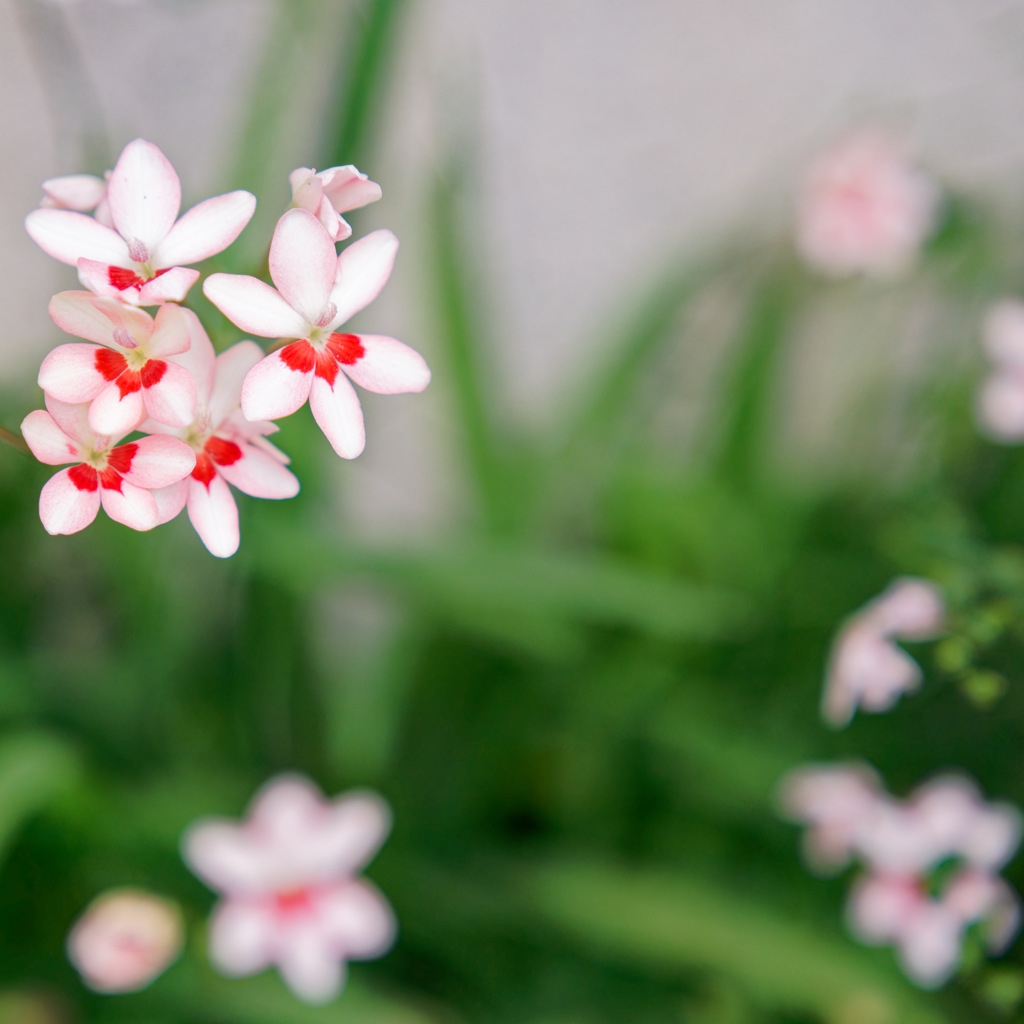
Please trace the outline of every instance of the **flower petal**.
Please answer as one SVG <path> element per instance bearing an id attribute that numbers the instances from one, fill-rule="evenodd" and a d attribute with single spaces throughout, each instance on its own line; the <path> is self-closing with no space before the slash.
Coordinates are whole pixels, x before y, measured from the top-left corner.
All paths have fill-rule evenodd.
<path id="1" fill-rule="evenodd" d="M 280 218 L 274 232 L 269 255 L 269 270 L 271 278 L 281 295 L 309 324 L 321 324 L 334 282 L 338 258 L 334 244 L 327 231 L 317 218 L 307 210 L 296 208 L 288 211 Z"/>
<path id="2" fill-rule="evenodd" d="M 362 411 L 357 394 L 344 375 L 340 374 L 335 378 L 333 386 L 321 377 L 314 377 L 309 397 L 311 410 L 315 419 L 336 452 L 341 458 L 352 459 L 358 457 L 365 448 L 365 431 Z"/>
<path id="3" fill-rule="evenodd" d="M 263 337 L 280 338 L 302 338 L 308 333 L 309 325 L 292 307 L 277 290 L 254 277 L 219 273 L 211 275 L 204 281 L 203 290 L 207 297 L 237 326 L 247 333 Z"/>
<path id="4" fill-rule="evenodd" d="M 48 395 L 44 395 L 44 402 L 47 410 L 60 428 L 72 439 L 76 441 L 84 448 L 93 447 L 95 440 L 95 436 L 88 424 L 88 406 L 80 403 L 71 404 L 59 401 Z"/>
<path id="5" fill-rule="evenodd" d="M 312 367 L 306 371 L 291 369 L 282 356 L 283 349 L 274 352 L 264 358 L 249 371 L 244 380 L 241 392 L 241 409 L 248 420 L 273 420 L 293 413 L 302 406 L 309 396 L 313 375 Z"/>
<path id="6" fill-rule="evenodd" d="M 264 352 L 254 341 L 242 340 L 216 357 L 213 384 L 205 400 L 210 416 L 210 422 L 214 427 L 218 426 L 231 414 L 240 408 L 240 399 L 242 384 L 247 374 L 264 356 Z"/>
<path id="7" fill-rule="evenodd" d="M 158 315 L 157 330 L 154 335 L 154 342 L 158 331 L 161 335 L 157 346 L 166 346 L 171 337 L 181 340 L 177 333 L 179 326 L 184 328 L 187 347 L 171 353 L 166 347 L 162 355 L 174 354 L 174 362 L 187 370 L 195 379 L 197 403 L 204 406 L 208 405 L 212 393 L 216 387 L 217 360 L 212 343 L 197 315 L 189 309 L 181 308 L 179 322 L 173 326 L 175 333 L 165 335 Z M 153 352 L 152 344 L 147 351 Z M 178 308 L 172 306 L 167 309 Z"/>
<path id="8" fill-rule="evenodd" d="M 331 168 L 321 172 L 324 196 L 328 198 L 335 209 L 340 213 L 363 207 L 382 198 L 382 190 L 380 185 L 370 180 L 352 164 L 339 167 Z"/>
<path id="9" fill-rule="evenodd" d="M 90 174 L 75 174 L 48 179 L 41 184 L 49 204 L 61 208 L 83 212 L 92 210 L 106 195 L 107 184 L 105 179 Z"/>
<path id="10" fill-rule="evenodd" d="M 145 306 L 160 304 L 166 302 L 182 302 L 188 291 L 200 276 L 200 272 L 185 267 L 175 266 L 146 282 L 140 289 L 136 300 L 137 304 Z"/>
<path id="11" fill-rule="evenodd" d="M 40 495 L 39 507 L 40 517 L 45 529 L 52 535 L 66 535 L 78 532 L 90 524 L 95 518 L 100 506 L 99 486 L 91 490 L 81 489 L 71 479 L 69 470 L 61 470 L 45 484 Z"/>
<path id="12" fill-rule="evenodd" d="M 133 252 L 135 262 L 148 262 L 175 222 L 180 208 L 181 195 L 179 179 L 170 162 L 158 147 L 142 139 L 136 139 L 124 148 L 111 174 L 108 186 L 108 198 L 112 219 L 118 232 L 128 244 L 130 253 L 135 243 L 141 243 L 146 253 Z"/>
<path id="13" fill-rule="evenodd" d="M 96 353 L 105 350 L 96 345 L 83 343 L 68 343 L 53 349 L 44 359 L 39 369 L 38 384 L 43 390 L 59 401 L 71 404 L 91 402 L 107 384 L 106 380 L 96 367 Z"/>
<path id="14" fill-rule="evenodd" d="M 217 818 L 199 821 L 188 828 L 182 840 L 182 854 L 190 869 L 210 887 L 229 894 L 259 893 L 267 890 L 273 881 L 273 858 L 265 846 L 253 840 L 247 829 L 226 820 Z"/>
<path id="15" fill-rule="evenodd" d="M 143 401 L 148 415 L 159 422 L 176 427 L 188 426 L 195 418 L 197 405 L 195 380 L 189 371 L 174 361 L 170 360 L 163 363 L 165 368 L 159 380 L 142 390 Z"/>
<path id="16" fill-rule="evenodd" d="M 146 354 L 151 358 L 165 358 L 169 356 L 176 356 L 187 351 L 190 347 L 196 330 L 196 323 L 189 318 L 195 316 L 191 311 L 174 304 L 168 304 L 160 307 L 153 323 L 153 333 L 146 343 Z"/>
<path id="17" fill-rule="evenodd" d="M 115 332 L 124 331 L 137 345 L 149 340 L 154 328 L 153 318 L 143 310 L 137 309 L 111 298 L 100 297 L 86 291 L 65 291 L 54 296 L 49 303 L 48 311 L 55 324 L 66 332 L 93 342 L 110 346 L 115 344 Z"/>
<path id="18" fill-rule="evenodd" d="M 364 353 L 352 364 L 342 362 L 342 368 L 349 377 L 366 390 L 380 394 L 392 394 L 422 392 L 431 381 L 431 372 L 422 356 L 409 346 L 391 337 L 376 335 L 357 335 Z"/>
<path id="19" fill-rule="evenodd" d="M 393 267 L 399 244 L 395 234 L 382 228 L 347 246 L 338 257 L 335 281 L 330 297 L 336 308 L 336 313 L 331 326 L 343 324 L 375 299 L 387 281 Z"/>
<path id="20" fill-rule="evenodd" d="M 278 967 L 283 980 L 298 998 L 312 1005 L 323 1005 L 335 998 L 341 991 L 344 981 L 343 962 L 334 951 L 319 927 L 312 921 L 295 922 L 289 929 L 286 943 L 282 943 L 278 958 Z"/>
<path id="21" fill-rule="evenodd" d="M 140 390 L 130 392 L 122 396 L 116 383 L 111 383 L 101 390 L 89 407 L 89 426 L 97 435 L 122 436 L 134 429 L 144 417 L 145 411 L 142 394 Z"/>
<path id="22" fill-rule="evenodd" d="M 256 199 L 250 192 L 240 190 L 208 199 L 194 206 L 177 221 L 157 248 L 153 264 L 158 267 L 173 267 L 195 263 L 222 251 L 232 244 L 251 219 L 256 207 Z"/>
<path id="23" fill-rule="evenodd" d="M 386 953 L 393 945 L 397 931 L 395 916 L 389 904 L 375 887 L 361 880 L 350 880 L 328 890 L 316 903 L 321 922 L 335 948 L 343 951 L 346 959 L 374 959 Z"/>
<path id="24" fill-rule="evenodd" d="M 208 937 L 210 959 L 218 971 L 229 977 L 243 977 L 262 971 L 272 963 L 272 953 L 278 939 L 276 922 L 269 907 L 263 904 L 229 899 L 220 903 L 212 915 Z"/>
<path id="25" fill-rule="evenodd" d="M 187 505 L 190 520 L 198 535 L 212 555 L 222 558 L 230 557 L 238 550 L 240 537 L 237 505 L 229 487 L 219 474 L 214 474 L 207 484 L 194 480 L 190 481 Z"/>
<path id="26" fill-rule="evenodd" d="M 105 512 L 113 520 L 138 531 L 147 531 L 155 527 L 159 520 L 159 513 L 155 499 L 149 491 L 122 480 L 120 491 L 110 488 L 101 487 L 101 502 Z"/>
<path id="27" fill-rule="evenodd" d="M 270 454 L 251 445 L 241 445 L 243 454 L 241 459 L 230 465 L 218 466 L 218 472 L 226 481 L 252 497 L 268 499 L 284 499 L 294 497 L 300 490 L 299 480 L 290 471 Z"/>
<path id="28" fill-rule="evenodd" d="M 325 876 L 354 873 L 366 864 L 380 847 L 391 828 L 391 812 L 386 803 L 376 795 L 368 792 L 355 792 L 347 795 L 329 805 L 328 811 L 319 818 L 315 836 L 308 839 L 306 855 Z"/>
<path id="29" fill-rule="evenodd" d="M 174 519 L 182 510 L 185 506 L 188 494 L 189 484 L 188 477 L 166 487 L 154 488 L 151 492 L 157 504 L 158 512 L 158 526 Z"/>
<path id="30" fill-rule="evenodd" d="M 74 462 L 80 462 L 82 458 L 77 443 L 63 431 L 48 411 L 36 410 L 27 415 L 21 425 L 22 434 L 32 453 L 40 462 L 50 465 L 61 465 Z"/>
<path id="31" fill-rule="evenodd" d="M 149 489 L 166 487 L 184 479 L 192 472 L 196 461 L 195 454 L 191 447 L 179 439 L 162 434 L 146 435 L 131 443 L 135 449 L 129 467 L 123 471 L 124 478 L 136 486 Z"/>
<path id="32" fill-rule="evenodd" d="M 130 268 L 132 264 L 126 243 L 117 232 L 84 214 L 66 210 L 50 209 L 38 209 L 26 216 L 25 227 L 30 236 L 49 256 L 75 267 L 80 258 L 86 258 L 106 264 Z"/>

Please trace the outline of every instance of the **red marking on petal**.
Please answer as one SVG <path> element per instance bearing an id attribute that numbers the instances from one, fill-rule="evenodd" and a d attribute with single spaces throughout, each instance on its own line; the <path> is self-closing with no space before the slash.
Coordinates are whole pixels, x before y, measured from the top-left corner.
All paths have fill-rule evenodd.
<path id="1" fill-rule="evenodd" d="M 280 350 L 280 357 L 287 367 L 293 371 L 305 374 L 313 368 L 316 361 L 316 353 L 310 344 L 305 339 L 291 343 Z"/>
<path id="2" fill-rule="evenodd" d="M 121 487 L 122 481 L 119 472 L 109 466 L 99 473 L 99 479 L 101 486 L 105 489 L 114 490 L 120 493 L 122 489 Z"/>
<path id="3" fill-rule="evenodd" d="M 149 278 L 144 278 L 134 271 L 130 269 L 113 266 L 108 266 L 108 280 L 111 285 L 121 291 L 131 288 L 141 288 L 148 280 L 152 280 L 167 272 L 171 268 L 165 268 L 158 270 Z"/>
<path id="4" fill-rule="evenodd" d="M 191 476 L 208 488 L 211 481 L 216 475 L 216 470 L 212 460 L 203 451 L 196 454 L 196 464 L 191 474 Z"/>
<path id="5" fill-rule="evenodd" d="M 306 912 L 312 909 L 312 902 L 309 890 L 304 888 L 300 888 L 274 893 L 274 908 L 276 913 L 285 916 Z"/>
<path id="6" fill-rule="evenodd" d="M 127 368 L 126 359 L 121 354 L 106 348 L 98 348 L 95 354 L 95 368 L 108 382 L 117 379 Z"/>
<path id="7" fill-rule="evenodd" d="M 132 461 L 137 451 L 138 446 L 134 442 L 116 447 L 107 454 L 107 467 L 121 474 L 127 473 L 130 469 Z"/>
<path id="8" fill-rule="evenodd" d="M 116 381 L 122 399 L 129 394 L 140 390 L 141 386 L 141 374 L 137 371 L 126 371 Z"/>
<path id="9" fill-rule="evenodd" d="M 217 437 L 209 437 L 204 446 L 204 452 L 218 465 L 229 466 L 241 459 L 243 454 L 241 448 L 233 442 Z"/>
<path id="10" fill-rule="evenodd" d="M 140 374 L 142 388 L 150 388 L 157 384 L 162 378 L 166 372 L 167 368 L 167 362 L 160 360 L 149 360 L 143 365 Z"/>
<path id="11" fill-rule="evenodd" d="M 365 355 L 365 349 L 359 337 L 353 334 L 331 333 L 327 345 L 328 349 L 342 365 L 352 365 Z"/>
<path id="12" fill-rule="evenodd" d="M 320 377 L 326 380 L 332 388 L 338 373 L 338 363 L 334 355 L 327 351 L 323 351 L 316 354 L 316 359 L 315 374 Z"/>
<path id="13" fill-rule="evenodd" d="M 98 475 L 95 469 L 85 464 L 79 464 L 70 468 L 68 472 L 69 478 L 76 488 L 82 491 L 96 491 L 98 484 Z"/>

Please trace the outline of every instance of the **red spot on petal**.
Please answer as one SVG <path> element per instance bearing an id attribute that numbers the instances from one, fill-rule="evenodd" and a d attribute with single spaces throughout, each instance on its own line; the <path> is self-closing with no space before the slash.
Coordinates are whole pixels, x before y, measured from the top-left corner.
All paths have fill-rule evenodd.
<path id="1" fill-rule="evenodd" d="M 127 368 L 127 363 L 124 357 L 120 353 L 104 348 L 98 348 L 95 354 L 95 368 L 108 382 L 117 379 Z"/>
<path id="2" fill-rule="evenodd" d="M 313 369 L 316 359 L 316 353 L 310 344 L 305 339 L 291 343 L 280 350 L 280 357 L 287 367 L 295 372 L 306 373 Z"/>
<path id="3" fill-rule="evenodd" d="M 204 451 L 217 465 L 228 466 L 233 464 L 242 458 L 242 450 L 238 444 L 218 437 L 209 437 L 204 446 Z"/>
<path id="4" fill-rule="evenodd" d="M 115 490 L 120 493 L 122 481 L 120 474 L 114 469 L 109 466 L 98 473 L 101 486 L 105 489 Z"/>
<path id="5" fill-rule="evenodd" d="M 352 365 L 365 355 L 365 349 L 359 337 L 352 334 L 332 333 L 327 344 L 328 349 L 342 365 Z"/>
<path id="6" fill-rule="evenodd" d="M 316 352 L 316 359 L 315 374 L 320 377 L 326 380 L 332 388 L 338 373 L 338 363 L 334 355 L 327 351 Z"/>
<path id="7" fill-rule="evenodd" d="M 125 371 L 117 380 L 116 382 L 120 392 L 120 398 L 122 399 L 127 395 L 141 389 L 141 374 L 136 371 Z"/>
<path id="8" fill-rule="evenodd" d="M 76 488 L 82 491 L 96 491 L 98 484 L 98 475 L 95 469 L 85 464 L 79 464 L 72 467 L 68 470 L 68 474 L 69 478 Z"/>
<path id="9" fill-rule="evenodd" d="M 127 473 L 130 469 L 132 461 L 137 451 L 138 445 L 134 443 L 129 443 L 117 447 L 110 451 L 107 456 L 107 467 L 121 474 Z"/>
<path id="10" fill-rule="evenodd" d="M 115 266 L 108 266 L 107 271 L 108 280 L 111 285 L 121 291 L 131 288 L 141 288 L 148 280 L 152 280 L 167 272 L 171 268 L 165 268 L 158 270 L 148 279 L 142 277 L 133 270 Z"/>
<path id="11" fill-rule="evenodd" d="M 191 474 L 192 477 L 209 488 L 209 484 L 216 475 L 216 469 L 210 457 L 203 452 L 199 452 L 196 456 L 196 464 Z"/>
<path id="12" fill-rule="evenodd" d="M 304 888 L 296 889 L 278 892 L 274 894 L 274 909 L 278 914 L 286 916 L 309 911 L 312 907 L 312 902 L 309 890 Z"/>
<path id="13" fill-rule="evenodd" d="M 157 384 L 162 378 L 167 370 L 167 362 L 160 360 L 149 360 L 143 365 L 140 374 L 142 388 L 150 388 Z"/>

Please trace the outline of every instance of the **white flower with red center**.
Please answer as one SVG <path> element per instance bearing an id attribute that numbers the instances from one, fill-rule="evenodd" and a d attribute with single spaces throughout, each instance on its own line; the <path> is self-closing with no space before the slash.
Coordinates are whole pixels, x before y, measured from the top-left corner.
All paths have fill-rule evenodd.
<path id="1" fill-rule="evenodd" d="M 796 233 L 798 250 L 809 265 L 830 277 L 863 273 L 888 277 L 912 265 L 924 241 L 936 225 L 940 194 L 932 181 L 914 167 L 900 141 L 879 130 L 865 130 L 846 137 L 819 155 L 809 168 L 802 185 L 798 203 Z"/>
<path id="2" fill-rule="evenodd" d="M 151 490 L 166 487 L 186 477 L 196 465 L 193 449 L 178 439 L 160 435 L 146 436 L 122 445 L 117 445 L 123 434 L 112 436 L 96 435 L 89 426 L 86 406 L 62 403 L 46 395 L 46 411 L 37 410 L 29 414 L 22 423 L 22 433 L 30 449 L 39 461 L 49 465 L 75 464 L 52 477 L 42 489 L 39 508 L 41 521 L 50 535 L 77 533 L 94 520 L 101 505 L 111 519 L 140 531 L 150 530 L 160 522 L 159 509 Z"/>
<path id="3" fill-rule="evenodd" d="M 390 906 L 371 884 L 354 876 L 378 849 L 390 828 L 390 814 L 385 804 L 372 793 L 352 793 L 327 802 L 315 785 L 303 777 L 288 775 L 271 780 L 255 797 L 243 824 L 219 819 L 201 821 L 190 827 L 183 839 L 183 856 L 193 872 L 224 896 L 214 911 L 209 930 L 209 953 L 215 968 L 231 978 L 254 974 L 274 965 L 297 997 L 311 1003 L 324 1003 L 334 998 L 343 986 L 345 961 L 378 958 L 392 946 L 397 928 Z"/>
<path id="4" fill-rule="evenodd" d="M 37 381 L 46 393 L 64 403 L 89 403 L 89 424 L 96 433 L 122 436 L 137 426 L 145 416 L 171 426 L 185 426 L 195 418 L 196 386 L 191 373 L 171 357 L 186 352 L 191 341 L 185 309 L 172 303 L 161 306 L 155 319 L 142 310 L 83 291 L 61 292 L 50 301 L 49 313 L 59 328 L 96 344 L 70 343 L 56 347 L 43 360 Z"/>
<path id="5" fill-rule="evenodd" d="M 297 339 L 268 355 L 248 373 L 242 388 L 241 407 L 249 420 L 275 420 L 295 412 L 308 400 L 315 419 L 339 456 L 354 459 L 365 447 L 364 423 L 359 399 L 348 379 L 377 394 L 421 392 L 430 381 L 430 371 L 422 357 L 409 346 L 387 336 L 340 333 L 337 329 L 377 296 L 390 275 L 399 243 L 390 231 L 376 230 L 337 254 L 331 236 L 315 216 L 303 209 L 291 209 L 280 218 L 270 247 L 269 270 L 276 289 L 253 277 L 214 273 L 203 283 L 206 296 L 243 331 L 263 337 Z"/>
<path id="6" fill-rule="evenodd" d="M 200 273 L 186 267 L 222 251 L 235 240 L 251 218 L 257 201 L 249 192 L 236 191 L 200 202 L 180 218 L 181 193 L 178 175 L 159 147 L 139 138 L 125 147 L 109 177 L 106 196 L 112 227 L 86 214 L 65 209 L 39 209 L 29 214 L 25 222 L 28 233 L 46 253 L 63 262 L 77 267 L 82 284 L 97 294 L 114 297 L 138 305 L 151 305 L 171 301 L 181 301 Z"/>
<path id="7" fill-rule="evenodd" d="M 187 503 L 189 518 L 209 552 L 221 558 L 234 554 L 240 544 L 238 510 L 229 483 L 253 497 L 275 499 L 291 498 L 299 492 L 299 480 L 286 468 L 289 458 L 264 438 L 279 428 L 267 421 L 247 422 L 239 408 L 241 383 L 245 375 L 264 355 L 256 343 L 244 340 L 217 356 L 196 314 L 183 309 L 191 340 L 190 348 L 178 358 L 195 378 L 198 396 L 195 420 L 185 428 L 175 429 L 149 420 L 142 425 L 143 430 L 172 434 L 191 446 L 196 455 L 196 465 L 189 477 L 156 494 L 163 522 L 176 516 Z"/>
<path id="8" fill-rule="evenodd" d="M 349 224 L 341 217 L 342 213 L 365 206 L 380 199 L 382 195 L 381 187 L 351 165 L 326 169 L 318 173 L 310 168 L 298 168 L 289 175 L 293 205 L 307 210 L 317 216 L 335 242 L 341 241 L 351 236 L 352 230 Z"/>

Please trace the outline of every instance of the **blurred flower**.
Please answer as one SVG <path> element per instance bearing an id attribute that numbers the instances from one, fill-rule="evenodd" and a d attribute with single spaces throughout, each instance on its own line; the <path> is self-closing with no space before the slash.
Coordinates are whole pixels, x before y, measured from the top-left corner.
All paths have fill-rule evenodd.
<path id="1" fill-rule="evenodd" d="M 181 301 L 200 273 L 184 267 L 218 253 L 234 241 L 251 218 L 257 201 L 249 192 L 237 191 L 200 202 L 179 219 L 181 198 L 180 183 L 173 167 L 158 147 L 139 138 L 124 148 L 109 178 L 106 196 L 112 227 L 82 213 L 67 209 L 39 209 L 29 214 L 25 222 L 28 233 L 45 252 L 63 262 L 77 267 L 82 284 L 93 292 L 140 305 L 151 305 L 171 301 Z"/>
<path id="2" fill-rule="evenodd" d="M 209 551 L 220 558 L 234 554 L 240 544 L 238 510 L 229 483 L 253 497 L 276 499 L 290 498 L 299 492 L 299 481 L 286 467 L 288 457 L 264 438 L 278 429 L 276 425 L 265 421 L 247 422 L 239 408 L 241 383 L 245 375 L 264 355 L 256 343 L 244 340 L 217 356 L 197 316 L 191 310 L 183 310 L 191 339 L 190 347 L 177 358 L 195 378 L 198 396 L 195 420 L 185 428 L 172 428 L 148 419 L 140 428 L 149 432 L 171 434 L 186 442 L 196 454 L 196 464 L 190 476 L 153 495 L 161 509 L 161 522 L 175 517 L 187 503 L 189 519 Z"/>
<path id="3" fill-rule="evenodd" d="M 64 403 L 45 395 L 46 411 L 36 409 L 20 425 L 27 445 L 38 460 L 49 465 L 77 464 L 56 474 L 42 488 L 39 506 L 41 522 L 51 535 L 76 533 L 92 523 L 101 505 L 112 519 L 135 530 L 152 530 L 160 521 L 158 506 L 150 490 L 165 487 L 187 476 L 195 466 L 194 451 L 178 439 L 158 435 L 143 437 L 129 443 L 114 447 L 121 436 L 96 435 L 89 427 L 86 405 Z"/>
<path id="4" fill-rule="evenodd" d="M 329 803 L 313 783 L 303 777 L 287 775 L 273 779 L 254 797 L 246 821 L 240 824 L 218 819 L 201 821 L 190 827 L 183 840 L 183 856 L 193 871 L 224 896 L 214 911 L 209 931 L 209 955 L 216 968 L 227 976 L 248 976 L 275 964 L 287 984 L 299 998 L 311 1003 L 327 1003 L 339 993 L 344 983 L 344 963 L 351 959 L 370 959 L 383 955 L 393 944 L 396 926 L 390 906 L 372 885 L 354 876 L 378 849 L 390 828 L 390 814 L 384 802 L 371 793 L 350 793 Z"/>
<path id="5" fill-rule="evenodd" d="M 178 957 L 182 944 L 182 925 L 180 912 L 175 904 L 144 891 L 123 889 L 106 892 L 93 901 L 74 925 L 67 938 L 67 955 L 86 986 L 98 992 L 109 993 L 133 992 L 145 988 Z"/>
<path id="6" fill-rule="evenodd" d="M 824 274 L 837 277 L 860 273 L 881 277 L 892 275 L 910 266 L 936 223 L 939 195 L 935 184 L 913 166 L 899 141 L 878 129 L 868 129 L 852 134 L 825 150 L 811 163 L 802 184 L 797 206 L 796 243 L 807 265 Z"/>
<path id="7" fill-rule="evenodd" d="M 939 589 L 931 581 L 910 577 L 901 577 L 893 582 L 884 593 L 853 615 L 842 628 L 833 646 L 828 667 L 821 713 L 829 723 L 836 727 L 846 726 L 859 706 L 868 712 L 882 712 L 892 707 L 903 693 L 910 692 L 919 686 L 922 676 L 920 667 L 894 640 L 923 640 L 935 636 L 943 628 L 944 606 Z"/>
<path id="8" fill-rule="evenodd" d="M 365 206 L 380 199 L 382 195 L 381 187 L 351 165 L 327 169 L 318 173 L 310 168 L 298 168 L 289 175 L 293 205 L 307 210 L 317 216 L 335 242 L 346 239 L 352 235 L 352 228 L 340 215 L 345 212 Z"/>
<path id="9" fill-rule="evenodd" d="M 295 412 L 309 399 L 311 412 L 339 457 L 356 458 L 365 446 L 364 422 L 359 399 L 348 379 L 377 394 L 421 392 L 430 382 L 430 371 L 420 354 L 398 340 L 385 336 L 338 333 L 336 329 L 374 300 L 389 278 L 399 243 L 393 234 L 385 230 L 374 231 L 337 254 L 331 237 L 320 221 L 305 209 L 291 209 L 280 218 L 270 247 L 269 270 L 276 289 L 253 277 L 214 273 L 203 283 L 206 296 L 242 330 L 262 337 L 298 339 L 266 356 L 248 373 L 242 387 L 241 404 L 244 415 L 251 420 L 274 420 Z"/>
<path id="10" fill-rule="evenodd" d="M 92 211 L 95 219 L 106 226 L 114 228 L 107 199 L 107 190 L 110 171 L 105 178 L 84 174 L 71 175 L 45 180 L 42 185 L 44 196 L 40 203 L 41 208 L 65 209 L 85 213 Z"/>
<path id="11" fill-rule="evenodd" d="M 1024 302 L 1016 299 L 1005 299 L 992 306 L 983 325 L 982 346 L 991 363 L 991 372 L 979 392 L 976 405 L 976 418 L 981 431 L 994 441 L 1005 443 L 1014 443 L 1024 440 Z"/>

